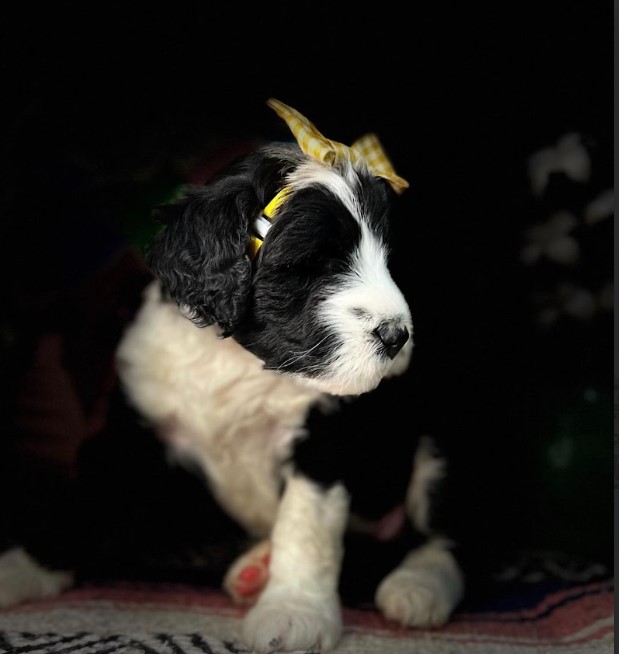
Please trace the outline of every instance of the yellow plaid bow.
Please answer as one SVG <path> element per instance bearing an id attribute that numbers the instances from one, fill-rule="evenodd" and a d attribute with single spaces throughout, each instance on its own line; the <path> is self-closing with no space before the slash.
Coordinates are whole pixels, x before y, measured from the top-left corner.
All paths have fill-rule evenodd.
<path id="1" fill-rule="evenodd" d="M 379 141 L 375 134 L 367 134 L 356 141 L 350 147 L 338 142 L 328 139 L 322 135 L 310 121 L 296 110 L 278 100 L 272 98 L 267 101 L 267 105 L 286 121 L 301 149 L 304 153 L 328 165 L 334 165 L 338 158 L 347 158 L 356 163 L 363 161 L 373 174 L 388 181 L 394 190 L 399 194 L 409 187 L 409 183 L 401 177 L 396 174 Z"/>

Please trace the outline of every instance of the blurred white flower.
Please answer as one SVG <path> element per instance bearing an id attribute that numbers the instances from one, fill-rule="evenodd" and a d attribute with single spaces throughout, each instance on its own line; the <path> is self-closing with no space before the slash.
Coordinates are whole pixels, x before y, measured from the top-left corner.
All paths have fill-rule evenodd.
<path id="1" fill-rule="evenodd" d="M 525 236 L 528 242 L 521 251 L 521 260 L 526 265 L 532 265 L 544 256 L 554 262 L 566 265 L 573 264 L 577 261 L 580 255 L 580 249 L 576 239 L 570 236 L 570 232 L 578 225 L 578 220 L 573 214 L 566 212 L 561 212 L 552 216 L 543 223 L 526 229 Z"/>
<path id="2" fill-rule="evenodd" d="M 598 292 L 594 293 L 579 285 L 565 283 L 559 285 L 550 293 L 537 295 L 537 302 L 542 308 L 538 311 L 538 323 L 544 327 L 551 327 L 563 316 L 568 316 L 577 320 L 586 321 L 590 319 L 597 313 L 613 308 L 607 304 L 612 301 L 612 288 L 612 284 L 606 285 Z"/>
<path id="3" fill-rule="evenodd" d="M 530 182 L 533 193 L 538 196 L 543 193 L 547 185 L 549 177 L 552 173 L 564 173 L 572 180 L 578 182 L 585 182 L 589 179 L 591 172 L 591 161 L 580 134 L 576 133 L 570 133 L 560 137 L 555 146 L 543 149 L 531 155 L 528 161 L 528 169 Z"/>
<path id="4" fill-rule="evenodd" d="M 595 312 L 597 302 L 593 293 L 583 287 L 564 285 L 563 290 L 563 305 L 564 311 L 567 315 L 580 320 L 586 320 L 592 317 Z"/>
<path id="5" fill-rule="evenodd" d="M 602 221 L 614 214 L 614 189 L 609 189 L 604 191 L 588 204 L 584 211 L 584 222 L 589 225 L 592 225 Z"/>
<path id="6" fill-rule="evenodd" d="M 598 292 L 597 297 L 598 304 L 602 310 L 609 311 L 613 310 L 614 306 L 614 286 L 612 282 L 609 282 L 602 287 L 602 289 Z"/>

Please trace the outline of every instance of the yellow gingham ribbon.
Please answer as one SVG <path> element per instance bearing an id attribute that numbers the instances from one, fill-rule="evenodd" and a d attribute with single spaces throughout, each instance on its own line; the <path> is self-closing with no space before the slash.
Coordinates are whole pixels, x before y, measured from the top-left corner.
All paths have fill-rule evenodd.
<path id="1" fill-rule="evenodd" d="M 334 165 L 339 158 L 349 158 L 353 163 L 364 162 L 373 174 L 388 181 L 394 190 L 399 194 L 409 187 L 409 183 L 404 179 L 396 174 L 376 135 L 371 133 L 363 136 L 350 146 L 328 139 L 322 135 L 314 125 L 307 118 L 291 107 L 276 99 L 270 98 L 267 103 L 288 125 L 303 152 L 308 155 L 329 166 Z"/>

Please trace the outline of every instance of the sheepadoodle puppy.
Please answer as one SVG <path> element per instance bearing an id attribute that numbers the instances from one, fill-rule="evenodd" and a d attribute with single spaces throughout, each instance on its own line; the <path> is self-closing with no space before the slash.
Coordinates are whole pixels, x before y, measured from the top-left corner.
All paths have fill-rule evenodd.
<path id="1" fill-rule="evenodd" d="M 463 595 L 463 578 L 449 538 L 432 527 L 431 504 L 434 488 L 444 473 L 443 462 L 428 439 L 418 439 L 409 457 L 396 463 L 406 474 L 399 486 L 380 479 L 392 474 L 387 451 L 379 434 L 363 439 L 350 421 L 358 396 L 374 395 L 407 369 L 414 344 L 410 308 L 388 269 L 390 204 L 408 184 L 394 172 L 376 137 L 368 135 L 349 147 L 326 138 L 297 111 L 274 99 L 268 103 L 288 124 L 297 142 L 269 144 L 233 163 L 204 186 L 189 187 L 181 198 L 160 210 L 163 227 L 149 249 L 148 262 L 153 274 L 139 311 L 121 341 L 116 358 L 124 402 L 143 432 L 155 432 L 170 459 L 199 472 L 202 484 L 224 515 L 250 538 L 248 547 L 228 567 L 222 583 L 235 600 L 249 605 L 240 630 L 245 644 L 259 653 L 305 649 L 327 652 L 337 645 L 342 631 L 340 600 L 348 557 L 356 538 L 366 543 L 364 572 L 351 574 L 352 587 L 362 576 L 373 585 L 373 600 L 387 618 L 415 628 L 444 624 Z M 30 597 L 61 590 L 71 583 L 72 575 L 35 568 L 41 583 L 31 585 Z M 360 475 L 359 460 L 375 465 L 370 479 L 364 478 L 365 492 L 356 493 Z M 378 500 L 393 487 L 403 492 L 387 511 Z M 8 586 L 1 599 L 5 604 L 25 598 Z M 36 574 L 23 560 L 18 566 L 22 575 Z M 338 425 L 328 438 L 322 424 Z M 192 505 L 199 522 L 200 506 Z"/>

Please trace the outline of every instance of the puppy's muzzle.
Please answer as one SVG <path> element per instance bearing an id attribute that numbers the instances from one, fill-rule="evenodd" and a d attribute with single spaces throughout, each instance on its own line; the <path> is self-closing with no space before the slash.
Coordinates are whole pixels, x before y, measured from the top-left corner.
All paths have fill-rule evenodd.
<path id="1" fill-rule="evenodd" d="M 400 324 L 390 321 L 384 321 L 373 332 L 375 336 L 379 341 L 385 353 L 389 358 L 393 359 L 407 342 L 410 335 L 408 329 Z"/>

